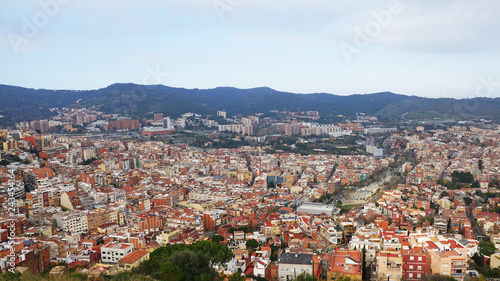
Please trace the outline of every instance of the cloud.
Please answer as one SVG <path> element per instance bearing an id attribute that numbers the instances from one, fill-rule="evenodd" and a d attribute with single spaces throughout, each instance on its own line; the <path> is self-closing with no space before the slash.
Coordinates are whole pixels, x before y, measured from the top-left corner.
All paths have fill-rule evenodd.
<path id="1" fill-rule="evenodd" d="M 445 1 L 428 3 L 416 2 L 409 4 L 405 4 L 405 11 L 392 22 L 385 33 L 378 38 L 378 42 L 387 44 L 393 47 L 418 52 L 449 54 L 496 51 L 500 45 L 500 6 L 500 2 L 486 1 Z"/>

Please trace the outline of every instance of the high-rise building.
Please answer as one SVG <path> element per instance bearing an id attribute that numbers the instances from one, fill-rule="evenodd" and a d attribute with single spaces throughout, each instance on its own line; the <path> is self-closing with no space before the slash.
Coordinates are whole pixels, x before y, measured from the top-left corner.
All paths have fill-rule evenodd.
<path id="1" fill-rule="evenodd" d="M 223 117 L 225 120 L 227 117 L 226 112 L 224 111 L 217 111 L 217 116 Z"/>
<path id="2" fill-rule="evenodd" d="M 252 120 L 249 118 L 241 118 L 241 123 L 246 126 L 246 125 L 250 125 L 252 124 Z"/>
<path id="3" fill-rule="evenodd" d="M 163 127 L 168 130 L 173 130 L 172 119 L 171 121 L 170 117 L 167 117 L 163 118 Z"/>
<path id="4" fill-rule="evenodd" d="M 118 120 L 113 120 L 109 121 L 109 126 L 108 124 L 109 130 L 116 129 L 139 129 L 140 127 L 140 125 L 139 120 L 133 120 L 129 118 L 122 118 Z"/>
<path id="5" fill-rule="evenodd" d="M 253 126 L 251 125 L 246 125 L 248 126 L 243 126 L 241 132 L 242 135 L 246 135 L 249 136 L 253 135 Z"/>
<path id="6" fill-rule="evenodd" d="M 161 121 L 165 118 L 164 117 L 162 113 L 155 113 L 154 116 L 154 121 Z"/>

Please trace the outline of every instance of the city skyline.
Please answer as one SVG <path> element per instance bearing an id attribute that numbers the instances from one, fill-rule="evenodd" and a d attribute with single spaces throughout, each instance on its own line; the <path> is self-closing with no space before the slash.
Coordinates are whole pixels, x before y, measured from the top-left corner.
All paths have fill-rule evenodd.
<path id="1" fill-rule="evenodd" d="M 4 3 L 0 18 L 0 156 L 0 280 L 84 280 L 327 281 L 448 281 L 499 280 L 500 274 L 500 4 L 491 0 L 446 0 L 428 3 L 403 0 L 347 1 L 262 0 L 114 1 L 39 0 Z"/>

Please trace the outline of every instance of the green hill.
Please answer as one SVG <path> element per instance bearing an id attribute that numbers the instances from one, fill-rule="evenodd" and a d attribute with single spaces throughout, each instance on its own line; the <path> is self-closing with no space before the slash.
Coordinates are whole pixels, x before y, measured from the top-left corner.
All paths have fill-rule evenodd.
<path id="1" fill-rule="evenodd" d="M 220 87 L 212 89 L 189 89 L 169 87 L 161 85 L 114 84 L 105 88 L 85 91 L 30 89 L 5 85 L 0 85 L 0 121 L 1 125 L 11 125 L 16 122 L 47 118 L 52 115 L 48 108 L 59 107 L 81 107 L 98 106 L 105 112 L 110 113 L 133 114 L 138 117 L 149 117 L 156 112 L 175 117 L 187 112 L 202 114 L 214 114 L 218 110 L 226 110 L 229 115 L 240 114 L 246 115 L 261 112 L 266 113 L 270 110 L 295 111 L 318 110 L 322 116 L 349 115 L 361 113 L 378 116 L 381 120 L 392 121 L 407 113 L 430 113 L 464 119 L 478 117 L 500 120 L 500 98 L 451 99 L 447 98 L 434 99 L 403 95 L 387 92 L 359 95 L 342 96 L 323 93 L 299 94 L 278 91 L 266 87 L 247 89 L 241 89 L 229 87 Z"/>

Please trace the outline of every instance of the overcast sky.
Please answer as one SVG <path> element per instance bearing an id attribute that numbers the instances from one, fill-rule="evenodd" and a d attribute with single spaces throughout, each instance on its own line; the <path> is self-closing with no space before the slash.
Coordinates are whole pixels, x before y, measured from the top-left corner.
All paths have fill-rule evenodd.
<path id="1" fill-rule="evenodd" d="M 219 86 L 232 86 L 242 88 L 266 86 L 282 91 L 301 93 L 324 92 L 343 95 L 390 91 L 401 94 L 434 97 L 453 97 L 457 98 L 481 96 L 500 97 L 500 1 L 465 1 L 451 0 L 429 1 L 285 0 L 161 0 L 156 1 L 106 0 L 44 0 L 40 1 L 2 1 L 0 16 L 0 83 L 35 88 L 66 89 L 98 89 L 117 82 L 164 85 L 189 88 L 211 88 Z"/>

